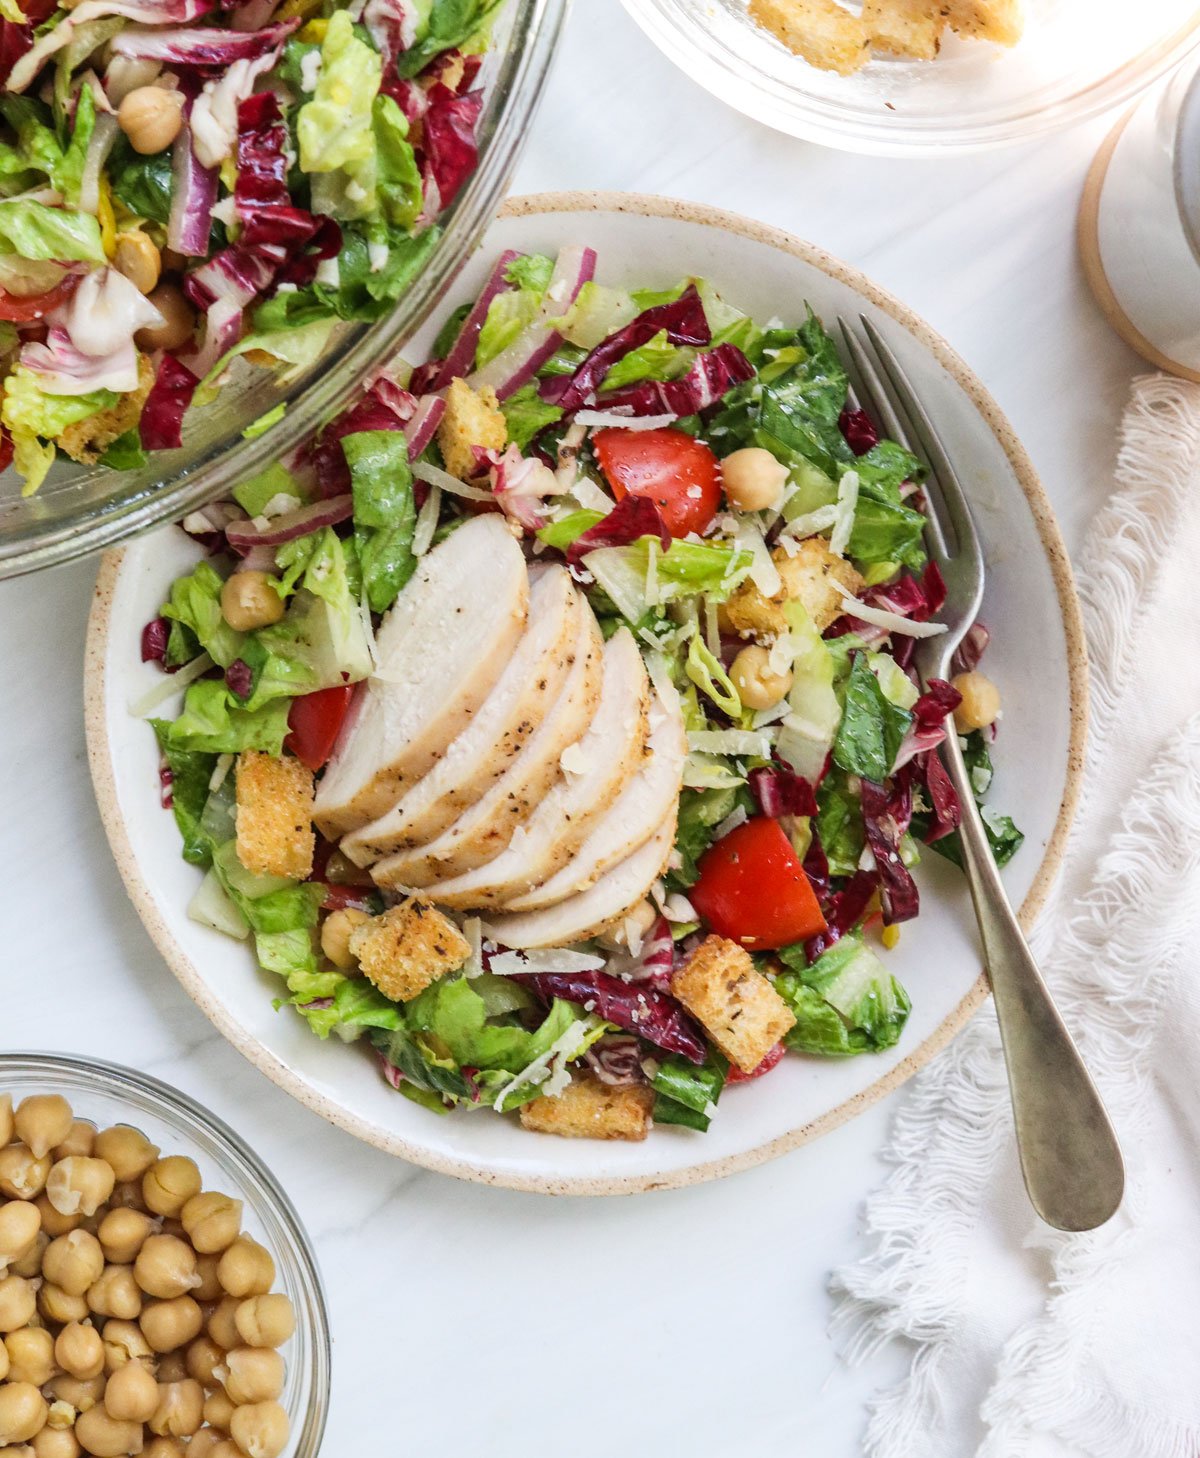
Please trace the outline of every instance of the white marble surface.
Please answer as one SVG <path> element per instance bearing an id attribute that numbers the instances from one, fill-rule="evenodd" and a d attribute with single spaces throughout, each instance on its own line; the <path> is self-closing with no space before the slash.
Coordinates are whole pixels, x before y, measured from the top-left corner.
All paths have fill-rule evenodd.
<path id="1" fill-rule="evenodd" d="M 616 1451 L 767 1458 L 804 1453 L 843 1458 L 858 1453 L 866 1398 L 902 1370 L 899 1352 L 852 1372 L 839 1365 L 827 1339 L 826 1273 L 854 1253 L 862 1202 L 882 1174 L 890 1106 L 882 1106 L 816 1145 L 723 1184 L 627 1201 L 548 1200 L 469 1185 L 410 1169 L 341 1135 L 291 1101 L 223 1043 L 166 972 L 126 901 L 94 809 L 84 749 L 79 675 L 94 563 L 0 586 L 1 748 L 8 769 L 0 894 L 4 949 L 2 1046 L 92 1053 L 150 1070 L 201 1099 L 241 1129 L 290 1189 L 318 1247 L 330 1295 L 335 1336 L 333 1414 L 324 1452 L 332 1458 L 435 1452 L 606 1458 Z M 1066 133 L 1036 147 L 943 162 L 874 161 L 791 142 L 739 117 L 683 78 L 646 42 L 614 0 L 578 0 L 517 189 L 623 187 L 709 201 L 785 226 L 859 265 L 925 315 L 975 367 L 1016 426 L 1041 471 L 1073 549 L 1109 486 L 1117 418 L 1136 361 L 1105 327 L 1086 292 L 1073 252 L 1074 211 L 1084 172 L 1106 124 Z"/>

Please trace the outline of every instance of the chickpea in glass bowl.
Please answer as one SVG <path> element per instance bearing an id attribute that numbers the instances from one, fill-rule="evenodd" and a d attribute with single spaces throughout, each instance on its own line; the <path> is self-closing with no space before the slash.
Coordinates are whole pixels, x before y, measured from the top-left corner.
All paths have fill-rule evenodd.
<path id="1" fill-rule="evenodd" d="M 329 1335 L 324 1295 L 310 1243 L 289 1200 L 263 1165 L 226 1125 L 178 1092 L 147 1076 L 108 1064 L 42 1054 L 0 1054 L 0 1450 L 17 1458 L 184 1458 L 316 1458 L 322 1443 L 329 1398 Z"/>

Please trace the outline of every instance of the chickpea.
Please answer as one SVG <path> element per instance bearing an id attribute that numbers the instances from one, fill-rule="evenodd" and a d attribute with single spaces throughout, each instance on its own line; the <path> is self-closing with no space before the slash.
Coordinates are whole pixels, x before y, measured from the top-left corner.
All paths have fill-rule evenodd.
<path id="1" fill-rule="evenodd" d="M 222 1439 L 209 1452 L 208 1458 L 246 1458 L 235 1442 L 230 1439 Z"/>
<path id="2" fill-rule="evenodd" d="M 49 1243 L 49 1237 L 43 1229 L 37 1235 L 25 1254 L 10 1265 L 8 1273 L 33 1280 L 41 1276 L 41 1266 L 43 1253 Z"/>
<path id="3" fill-rule="evenodd" d="M 50 1242 L 43 1256 L 43 1273 L 45 1278 L 68 1294 L 76 1296 L 85 1294 L 99 1279 L 105 1267 L 104 1253 L 98 1238 L 84 1230 L 75 1230 Z"/>
<path id="4" fill-rule="evenodd" d="M 107 1201 L 114 1187 L 114 1175 L 111 1166 L 104 1159 L 82 1156 L 71 1156 L 57 1162 L 50 1171 L 46 1183 L 46 1193 L 51 1205 L 62 1215 L 81 1214 L 90 1218 Z"/>
<path id="5" fill-rule="evenodd" d="M 232 1417 L 235 1410 L 233 1403 L 223 1391 L 216 1391 L 206 1397 L 203 1410 L 204 1421 L 214 1428 L 218 1429 L 225 1433 L 229 1433 Z"/>
<path id="6" fill-rule="evenodd" d="M 334 966 L 340 970 L 350 972 L 358 967 L 358 959 L 350 949 L 350 938 L 353 931 L 370 919 L 367 913 L 356 908 L 343 908 L 331 912 L 324 920 L 321 927 L 320 942 L 323 953 Z"/>
<path id="7" fill-rule="evenodd" d="M 191 1342 L 200 1332 L 203 1322 L 202 1314 L 197 1303 L 190 1296 L 181 1296 L 173 1299 L 151 1303 L 141 1314 L 140 1323 L 143 1334 L 153 1350 L 160 1353 L 172 1351 Z"/>
<path id="8" fill-rule="evenodd" d="M 193 337 L 196 327 L 196 315 L 178 285 L 164 280 L 158 284 L 147 297 L 162 315 L 163 323 L 144 327 L 134 334 L 135 343 L 143 350 L 174 349 L 186 344 Z"/>
<path id="9" fill-rule="evenodd" d="M 146 1240 L 154 1232 L 154 1224 L 150 1217 L 142 1212 L 124 1208 L 108 1210 L 99 1224 L 96 1234 L 106 1259 L 116 1264 L 132 1264 Z"/>
<path id="10" fill-rule="evenodd" d="M 236 1324 L 236 1316 L 240 1303 L 238 1299 L 226 1296 L 214 1309 L 207 1320 L 206 1327 L 209 1337 L 226 1352 L 242 1344 Z"/>
<path id="11" fill-rule="evenodd" d="M 977 670 L 957 675 L 952 680 L 952 685 L 962 696 L 962 702 L 954 711 L 955 726 L 961 734 L 965 734 L 991 725 L 999 715 L 1001 707 L 1001 698 L 996 685 L 985 675 Z"/>
<path id="12" fill-rule="evenodd" d="M 41 1216 L 42 1230 L 52 1239 L 67 1234 L 83 1225 L 85 1218 L 82 1213 L 71 1215 L 60 1214 L 51 1203 L 47 1195 L 43 1191 L 34 1202 Z"/>
<path id="13" fill-rule="evenodd" d="M 192 1436 L 200 1427 L 203 1420 L 204 1390 L 198 1382 L 190 1378 L 178 1381 L 160 1384 L 158 1388 L 158 1402 L 149 1424 L 152 1432 L 160 1436 L 179 1437 Z"/>
<path id="14" fill-rule="evenodd" d="M 58 1371 L 54 1351 L 54 1337 L 45 1328 L 27 1327 L 5 1336 L 4 1343 L 10 1362 L 9 1380 L 27 1382 L 40 1388 Z"/>
<path id="15" fill-rule="evenodd" d="M 110 1320 L 104 1324 L 103 1333 L 104 1365 L 106 1371 L 111 1374 L 127 1363 L 140 1362 L 148 1368 L 153 1367 L 155 1355 L 137 1323 L 130 1320 Z"/>
<path id="16" fill-rule="evenodd" d="M 224 1251 L 237 1237 L 240 1231 L 243 1208 L 242 1202 L 221 1193 L 213 1191 L 196 1195 L 183 1207 L 180 1218 L 184 1229 L 196 1253 L 212 1254 Z"/>
<path id="17" fill-rule="evenodd" d="M 56 1400 L 50 1403 L 47 1419 L 47 1427 L 51 1429 L 60 1430 L 72 1428 L 77 1415 L 75 1409 L 68 1403 L 60 1400 Z"/>
<path id="18" fill-rule="evenodd" d="M 174 1439 L 162 1437 L 155 1437 L 148 1446 L 143 1449 L 142 1458 L 184 1458 L 184 1450 Z M 195 1444 L 190 1444 L 188 1452 L 192 1453 L 195 1448 Z"/>
<path id="19" fill-rule="evenodd" d="M 201 1183 L 200 1173 L 194 1161 L 184 1156 L 167 1156 L 153 1164 L 143 1177 L 143 1195 L 148 1209 L 159 1216 L 177 1217 L 186 1203 L 200 1191 Z"/>
<path id="20" fill-rule="evenodd" d="M 41 1226 L 41 1215 L 36 1205 L 21 1200 L 11 1200 L 0 1205 L 0 1267 L 9 1265 L 23 1257 L 35 1243 Z"/>
<path id="21" fill-rule="evenodd" d="M 32 1447 L 35 1458 L 78 1458 L 82 1451 L 71 1427 L 63 1428 L 55 1428 L 48 1425 L 34 1436 Z"/>
<path id="22" fill-rule="evenodd" d="M 221 612 L 227 623 L 237 631 L 246 632 L 277 622 L 283 617 L 285 609 L 277 591 L 271 584 L 270 575 L 264 571 L 249 569 L 235 572 L 224 584 L 221 594 Z"/>
<path id="23" fill-rule="evenodd" d="M 97 1406 L 80 1415 L 75 1430 L 77 1438 L 84 1450 L 96 1458 L 120 1458 L 141 1452 L 143 1448 L 143 1430 L 141 1424 L 113 1419 L 103 1406 Z"/>
<path id="24" fill-rule="evenodd" d="M 52 1166 L 50 1156 L 36 1157 L 25 1145 L 13 1144 L 0 1150 L 0 1193 L 17 1200 L 34 1200 L 43 1190 Z"/>
<path id="25" fill-rule="evenodd" d="M 130 1209 L 140 1213 L 147 1213 L 140 1179 L 137 1180 L 117 1183 L 108 1203 L 108 1209 Z"/>
<path id="26" fill-rule="evenodd" d="M 226 1439 L 215 1429 L 206 1427 L 201 1429 L 190 1439 L 187 1450 L 187 1458 L 212 1458 L 218 1447 L 223 1444 L 233 1447 L 232 1443 Z M 161 1458 L 174 1458 L 174 1455 L 164 1448 Z M 157 1458 L 149 1448 L 142 1458 Z M 182 1451 L 176 1448 L 175 1453 Z"/>
<path id="27" fill-rule="evenodd" d="M 6 1146 L 12 1141 L 14 1133 L 13 1108 L 11 1094 L 3 1093 L 0 1096 L 0 1147 Z"/>
<path id="28" fill-rule="evenodd" d="M 746 447 L 733 452 L 721 462 L 722 481 L 727 501 L 736 510 L 750 512 L 779 506 L 788 477 L 788 469 L 767 450 L 760 447 Z"/>
<path id="29" fill-rule="evenodd" d="M 225 1353 L 208 1335 L 201 1335 L 188 1346 L 185 1355 L 186 1370 L 188 1374 L 206 1388 L 210 1389 L 219 1385 L 219 1380 L 215 1374 L 215 1369 L 224 1363 Z"/>
<path id="30" fill-rule="evenodd" d="M 104 1394 L 104 1407 L 110 1417 L 119 1422 L 146 1423 L 154 1413 L 158 1403 L 158 1385 L 154 1376 L 138 1362 L 127 1362 L 109 1377 Z"/>
<path id="31" fill-rule="evenodd" d="M 160 1154 L 158 1147 L 151 1143 L 142 1132 L 127 1125 L 116 1125 L 99 1132 L 96 1137 L 94 1151 L 95 1156 L 104 1160 L 112 1167 L 116 1181 L 122 1183 L 140 1179 L 153 1164 Z"/>
<path id="32" fill-rule="evenodd" d="M 28 1382 L 8 1382 L 0 1388 L 0 1446 L 23 1443 L 34 1437 L 45 1425 L 48 1412 L 48 1406 L 37 1387 Z"/>
<path id="33" fill-rule="evenodd" d="M 86 1120 L 74 1119 L 65 1139 L 52 1151 L 56 1161 L 73 1155 L 92 1156 L 97 1131 L 93 1124 Z"/>
<path id="34" fill-rule="evenodd" d="M 235 1314 L 236 1329 L 245 1344 L 250 1346 L 275 1348 L 282 1345 L 291 1338 L 295 1329 L 295 1314 L 290 1299 L 281 1292 L 254 1296 L 240 1304 Z"/>
<path id="35" fill-rule="evenodd" d="M 9 1358 L 7 1349 L 1 1341 L 0 1344 L 0 1384 L 7 1378 L 9 1370 Z"/>
<path id="36" fill-rule="evenodd" d="M 139 229 L 118 234 L 115 245 L 113 265 L 120 273 L 130 280 L 143 295 L 149 295 L 159 282 L 162 270 L 162 259 L 158 248 L 148 235 Z"/>
<path id="37" fill-rule="evenodd" d="M 200 1255 L 197 1260 L 197 1274 L 200 1282 L 192 1293 L 197 1300 L 204 1302 L 215 1302 L 221 1299 L 223 1294 L 218 1275 L 219 1263 L 219 1256 L 215 1254 Z"/>
<path id="38" fill-rule="evenodd" d="M 744 706 L 756 710 L 771 708 L 783 701 L 791 687 L 794 676 L 789 668 L 780 674 L 771 668 L 769 651 L 761 646 L 752 645 L 740 650 L 734 659 L 730 671 L 730 676 Z"/>
<path id="39" fill-rule="evenodd" d="M 163 1355 L 158 1359 L 155 1374 L 160 1384 L 185 1380 L 189 1375 L 186 1364 L 186 1352 L 182 1349 L 178 1349 Z"/>
<path id="40" fill-rule="evenodd" d="M 231 1296 L 242 1298 L 269 1292 L 275 1279 L 275 1263 L 269 1252 L 251 1237 L 242 1234 L 224 1253 L 218 1267 L 218 1274 L 222 1287 Z"/>
<path id="41" fill-rule="evenodd" d="M 81 1379 L 89 1379 L 99 1376 L 105 1369 L 105 1345 L 99 1332 L 92 1325 L 79 1322 L 70 1322 L 60 1331 L 54 1343 L 54 1356 L 59 1366 L 72 1376 Z"/>
<path id="42" fill-rule="evenodd" d="M 86 1298 L 90 1310 L 98 1315 L 132 1321 L 139 1317 L 143 1304 L 143 1297 L 129 1266 L 107 1265 L 98 1281 L 87 1291 Z"/>
<path id="43" fill-rule="evenodd" d="M 13 1120 L 16 1137 L 27 1145 L 36 1158 L 41 1159 L 68 1137 L 73 1121 L 73 1113 L 67 1100 L 59 1095 L 33 1095 L 26 1098 L 17 1106 Z"/>
<path id="44" fill-rule="evenodd" d="M 284 1362 L 277 1352 L 268 1348 L 240 1347 L 228 1353 L 225 1364 L 226 1372 L 222 1385 L 234 1404 L 243 1405 L 277 1399 L 283 1391 L 285 1376 Z"/>
<path id="45" fill-rule="evenodd" d="M 62 1374 L 52 1379 L 47 1385 L 47 1393 L 57 1401 L 67 1404 L 77 1412 L 82 1413 L 88 1411 L 101 1400 L 106 1382 L 102 1375 L 89 1379 L 80 1379 L 67 1374 Z"/>
<path id="46" fill-rule="evenodd" d="M 285 1411 L 278 1402 L 268 1401 L 240 1407 L 235 1410 L 231 1424 L 231 1435 L 237 1445 L 248 1458 L 278 1458 L 287 1443 L 289 1432 L 289 1422 Z"/>
<path id="47" fill-rule="evenodd" d="M 58 1324 L 67 1324 L 73 1321 L 81 1322 L 87 1320 L 92 1313 L 86 1296 L 72 1296 L 51 1283 L 45 1281 L 38 1292 L 37 1302 L 39 1312 L 44 1320 Z"/>
<path id="48" fill-rule="evenodd" d="M 36 1292 L 33 1283 L 21 1277 L 9 1276 L 0 1281 L 0 1333 L 10 1333 L 28 1325 L 36 1312 Z"/>
<path id="49" fill-rule="evenodd" d="M 118 123 L 134 150 L 143 155 L 152 155 L 163 151 L 173 143 L 182 128 L 182 110 L 184 98 L 181 93 L 154 86 L 142 86 L 130 91 L 120 103 L 117 114 Z"/>
<path id="50" fill-rule="evenodd" d="M 139 1285 L 149 1296 L 168 1299 L 183 1295 L 194 1289 L 198 1281 L 195 1252 L 190 1245 L 173 1235 L 159 1234 L 150 1236 L 143 1245 L 134 1263 L 134 1275 Z"/>

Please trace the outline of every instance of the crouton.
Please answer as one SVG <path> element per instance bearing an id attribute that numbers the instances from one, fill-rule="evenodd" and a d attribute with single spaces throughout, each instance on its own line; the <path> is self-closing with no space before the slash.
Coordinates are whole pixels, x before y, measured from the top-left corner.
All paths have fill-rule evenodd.
<path id="1" fill-rule="evenodd" d="M 947 21 L 954 31 L 964 36 L 991 41 L 1007 46 L 1015 45 L 1022 35 L 1024 20 L 1021 0 L 939 0 Z"/>
<path id="2" fill-rule="evenodd" d="M 928 60 L 936 59 L 945 22 L 941 9 L 941 0 L 864 0 L 862 18 L 874 50 L 901 57 Z"/>
<path id="3" fill-rule="evenodd" d="M 724 605 L 722 617 L 732 630 L 745 637 L 772 639 L 786 631 L 788 625 L 782 606 L 788 599 L 801 601 L 819 631 L 824 631 L 842 612 L 842 590 L 853 596 L 861 589 L 864 580 L 851 563 L 831 552 L 825 539 L 819 535 L 804 539 L 793 552 L 780 545 L 772 554 L 781 578 L 780 590 L 769 598 L 749 580 L 742 584 Z"/>
<path id="4" fill-rule="evenodd" d="M 312 873 L 315 839 L 312 821 L 314 794 L 314 774 L 299 760 L 290 756 L 277 757 L 255 750 L 239 754 L 236 772 L 236 853 L 241 864 L 252 873 L 303 880 Z"/>
<path id="5" fill-rule="evenodd" d="M 154 383 L 155 372 L 146 354 L 138 354 L 138 384 L 133 392 L 119 397 L 116 404 L 109 409 L 66 427 L 57 439 L 57 445 L 69 456 L 80 463 L 95 464 L 107 448 L 121 436 L 137 426 L 144 404 Z"/>
<path id="6" fill-rule="evenodd" d="M 523 1127 L 538 1132 L 573 1138 L 640 1141 L 646 1138 L 652 1126 L 653 1090 L 645 1085 L 609 1087 L 592 1077 L 577 1075 L 559 1097 L 543 1096 L 520 1108 L 520 1120 Z"/>
<path id="7" fill-rule="evenodd" d="M 771 32 L 788 48 L 816 67 L 846 75 L 857 71 L 868 57 L 868 36 L 861 19 L 832 0 L 750 0 L 749 12 L 753 21 Z"/>
<path id="8" fill-rule="evenodd" d="M 401 1002 L 410 1001 L 436 980 L 462 966 L 470 952 L 470 946 L 454 924 L 428 901 L 413 897 L 353 929 L 349 938 L 349 950 L 358 961 L 363 973 L 387 998 Z"/>
<path id="9" fill-rule="evenodd" d="M 744 1073 L 752 1072 L 795 1022 L 794 1015 L 763 973 L 757 971 L 748 952 L 734 942 L 711 934 L 673 975 L 670 988 L 677 999 L 703 1025 L 720 1051 Z"/>
<path id="10" fill-rule="evenodd" d="M 436 434 L 446 470 L 452 475 L 464 481 L 479 471 L 474 447 L 502 451 L 507 443 L 507 423 L 494 390 L 486 386 L 476 393 L 462 378 L 455 378 L 450 384 L 446 398 L 446 408 Z"/>

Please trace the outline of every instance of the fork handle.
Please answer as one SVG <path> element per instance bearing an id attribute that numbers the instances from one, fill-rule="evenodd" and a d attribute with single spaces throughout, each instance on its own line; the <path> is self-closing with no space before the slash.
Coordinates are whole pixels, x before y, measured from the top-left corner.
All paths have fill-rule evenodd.
<path id="1" fill-rule="evenodd" d="M 976 914 L 1007 1065 L 1021 1167 L 1028 1194 L 1037 1213 L 1052 1227 L 1069 1231 L 1090 1230 L 1104 1223 L 1119 1208 L 1124 1186 L 1123 1162 L 1117 1140 L 1098 1092 L 1053 1001 L 1011 908 L 992 854 L 954 726 L 950 720 L 942 757 L 963 809 L 960 831 L 964 867 Z"/>

